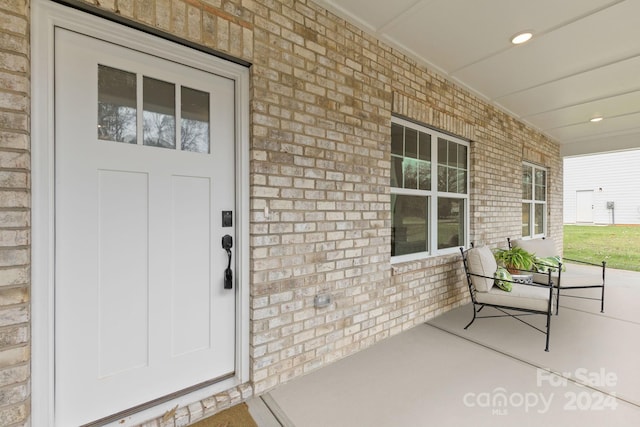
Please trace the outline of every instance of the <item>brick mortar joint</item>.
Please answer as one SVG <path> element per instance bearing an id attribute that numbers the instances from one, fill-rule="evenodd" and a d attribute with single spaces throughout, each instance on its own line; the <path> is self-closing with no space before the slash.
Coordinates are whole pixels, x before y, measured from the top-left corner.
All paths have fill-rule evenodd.
<path id="1" fill-rule="evenodd" d="M 8 384 L 4 386 L 0 387 L 0 392 L 6 390 L 20 386 L 24 385 L 24 386 L 28 387 L 30 383 L 30 379 L 28 378 L 23 381 L 19 381 L 14 383 Z M 0 408 L 3 408 L 11 406 L 21 402 L 17 402 L 12 404 L 2 406 L 0 404 Z M 29 394 L 29 392 L 26 397 L 28 398 Z"/>
<path id="2" fill-rule="evenodd" d="M 31 110 L 18 110 L 6 108 L 0 108 L 0 112 L 3 112 L 17 114 L 25 114 L 29 115 L 30 111 Z M 2 89 L 0 89 L 0 92 L 9 92 L 9 91 Z M 27 98 L 31 98 L 27 95 L 22 95 L 25 96 Z"/>
<path id="3" fill-rule="evenodd" d="M 7 270 L 19 268 L 28 268 L 32 267 L 30 262 L 26 264 L 21 264 L 5 266 L 0 266 L 0 271 L 5 270 Z M 5 250 L 13 250 L 16 248 L 7 247 L 9 248 L 0 248 L 0 249 Z M 24 249 L 28 249 L 30 248 L 26 248 Z"/>
<path id="4" fill-rule="evenodd" d="M 0 350 L 4 352 L 17 349 L 29 349 L 29 354 L 31 351 L 31 343 L 29 342 L 22 343 L 8 346 L 3 346 Z M 1 370 L 0 371 L 18 367 L 23 366 L 30 367 L 31 355 L 27 355 L 25 362 L 24 360 L 14 364 L 8 365 Z M 23 324 L 28 326 L 28 324 L 23 322 L 15 325 L 23 325 Z M 30 371 L 28 377 L 25 381 L 29 381 L 29 378 L 31 375 Z"/>
<path id="5" fill-rule="evenodd" d="M 30 213 L 32 209 L 23 207 L 0 207 L 0 212 L 11 213 Z M 23 230 L 28 231 L 32 229 L 31 223 L 23 226 L 0 226 L 0 229 L 11 230 L 16 230 L 18 231 Z M 0 188 L 0 191 L 5 191 L 11 189 L 17 189 L 14 187 L 10 187 L 8 188 Z M 19 189 L 26 190 L 25 188 L 17 188 Z"/>
<path id="6" fill-rule="evenodd" d="M 13 284 L 4 286 L 0 286 L 0 290 L 15 290 L 24 288 L 29 289 L 30 287 L 30 283 L 25 283 L 21 284 Z M 0 327 L 1 330 L 3 328 L 1 327 Z"/>
<path id="7" fill-rule="evenodd" d="M 26 18 L 28 17 L 28 12 L 27 10 L 27 14 L 23 14 L 16 12 L 12 9 L 8 9 L 0 7 L 0 11 L 11 15 L 18 16 Z"/>
<path id="8" fill-rule="evenodd" d="M 16 36 L 25 39 L 28 43 L 30 39 L 28 34 L 29 28 L 27 28 L 27 33 L 21 33 L 7 30 L 7 29 L 2 28 L 1 30 L 0 28 L 0 34 L 7 34 L 12 36 Z"/>
<path id="9" fill-rule="evenodd" d="M 22 96 L 26 98 L 30 98 L 30 92 L 18 91 L 10 89 L 4 88 L 0 88 L 0 93 L 4 93 Z M 25 110 L 19 110 L 3 108 L 0 108 L 0 111 L 3 111 L 14 112 L 16 111 L 21 112 Z M 11 74 L 18 77 L 23 77 L 22 75 L 18 74 Z M 3 70 L 1 71 L 5 72 L 7 71 Z"/>
<path id="10" fill-rule="evenodd" d="M 21 308 L 23 307 L 29 309 L 30 307 L 30 301 L 28 300 L 26 301 L 12 304 L 4 305 L 0 305 L 0 311 L 2 311 L 14 308 Z M 0 287 L 0 290 L 15 289 L 13 286 L 11 288 L 7 287 Z M 17 286 L 18 290 L 20 287 L 25 288 L 29 288 L 26 286 Z M 19 322 L 22 323 L 28 324 L 28 319 L 27 322 Z M 15 325 L 13 326 L 20 324 L 18 323 L 12 325 Z"/>
<path id="11" fill-rule="evenodd" d="M 7 367 L 0 368 L 0 372 L 18 368 L 27 368 L 27 373 L 25 381 L 29 381 L 29 379 L 31 376 L 31 360 L 28 360 L 21 362 L 6 366 Z"/>
<path id="12" fill-rule="evenodd" d="M 30 60 L 29 50 L 25 53 L 10 49 L 0 48 L 0 53 L 6 53 L 26 58 L 28 60 Z M 26 71 L 22 73 L 26 74 L 25 75 L 29 73 Z M 31 43 L 27 43 L 27 48 L 30 44 Z M 29 41 L 28 37 L 26 41 Z"/>
<path id="13" fill-rule="evenodd" d="M 1 147 L 0 148 L 0 154 L 8 155 L 12 153 L 18 155 L 26 155 L 30 156 L 32 151 L 28 148 Z M 23 133 L 16 132 L 16 130 L 9 128 L 0 128 L 0 133 L 6 133 L 18 135 Z M 17 169 L 26 170 L 31 170 L 27 168 L 18 168 L 4 167 L 0 167 L 0 170 L 6 169 L 9 170 Z M 28 134 L 23 134 L 28 137 Z M 29 116 L 29 114 L 26 115 Z"/>
<path id="14" fill-rule="evenodd" d="M 6 187 L 0 187 L 0 191 L 9 192 L 14 192 L 18 193 L 18 192 L 31 194 L 31 189 L 27 187 L 26 188 Z M 3 168 L 5 169 L 0 169 L 0 171 L 11 172 L 31 172 L 27 169 L 17 169 Z"/>

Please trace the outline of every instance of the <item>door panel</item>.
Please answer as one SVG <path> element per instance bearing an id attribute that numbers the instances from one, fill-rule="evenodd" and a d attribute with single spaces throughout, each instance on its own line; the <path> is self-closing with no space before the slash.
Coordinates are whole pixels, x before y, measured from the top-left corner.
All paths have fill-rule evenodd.
<path id="1" fill-rule="evenodd" d="M 192 352 L 210 347 L 211 327 L 211 315 L 209 303 L 210 285 L 211 281 L 208 261 L 211 257 L 211 240 L 209 229 L 212 219 L 209 197 L 211 190 L 210 180 L 205 178 L 174 176 L 172 180 L 173 190 L 173 236 L 172 249 L 174 253 L 173 260 L 172 295 L 172 343 L 172 355 L 178 355 Z"/>
<path id="2" fill-rule="evenodd" d="M 98 283 L 99 292 L 98 297 L 100 374 L 101 378 L 128 370 L 147 366 L 149 333 L 148 317 L 149 311 L 146 303 L 149 297 L 147 262 L 148 258 L 148 174 L 127 172 L 100 170 L 98 174 L 98 251 L 97 255 Z M 122 312 L 130 314 L 123 317 Z"/>
<path id="3" fill-rule="evenodd" d="M 224 234 L 234 235 L 234 227 L 222 227 L 220 211 L 235 209 L 234 162 L 234 81 L 62 29 L 55 29 L 56 185 L 55 366 L 56 382 L 56 420 L 59 425 L 80 425 L 130 408 L 191 386 L 234 373 L 235 367 L 235 290 L 224 289 L 224 272 L 228 259 L 219 242 Z"/>
<path id="4" fill-rule="evenodd" d="M 576 222 L 587 223 L 593 223 L 593 190 L 588 190 L 584 191 L 576 191 Z"/>

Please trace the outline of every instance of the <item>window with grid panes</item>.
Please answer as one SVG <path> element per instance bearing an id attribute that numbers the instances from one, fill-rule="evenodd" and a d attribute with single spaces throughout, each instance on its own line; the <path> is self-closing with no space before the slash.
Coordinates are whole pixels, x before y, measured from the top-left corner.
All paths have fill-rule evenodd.
<path id="1" fill-rule="evenodd" d="M 391 198 L 392 232 L 391 253 L 394 261 L 411 260 L 456 249 L 460 246 L 465 246 L 467 241 L 468 205 L 468 143 L 437 131 L 394 117 L 392 121 L 391 180 Z"/>
<path id="2" fill-rule="evenodd" d="M 523 166 L 522 191 L 522 237 L 540 237 L 546 235 L 546 206 L 547 170 L 539 166 L 525 163 Z"/>

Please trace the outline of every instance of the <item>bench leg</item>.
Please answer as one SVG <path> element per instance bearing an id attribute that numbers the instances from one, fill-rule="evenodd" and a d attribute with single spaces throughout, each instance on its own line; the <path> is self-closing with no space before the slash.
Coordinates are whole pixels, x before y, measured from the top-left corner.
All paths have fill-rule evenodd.
<path id="1" fill-rule="evenodd" d="M 474 303 L 472 301 L 473 311 L 473 317 L 471 321 L 464 327 L 465 331 L 475 320 L 476 318 L 476 308 Z M 480 309 L 480 310 L 485 307 L 483 305 Z"/>
<path id="2" fill-rule="evenodd" d="M 547 319 L 546 336 L 546 344 L 545 351 L 547 352 L 549 351 L 549 347 L 550 329 L 550 325 L 551 311 L 549 311 L 547 315 Z"/>

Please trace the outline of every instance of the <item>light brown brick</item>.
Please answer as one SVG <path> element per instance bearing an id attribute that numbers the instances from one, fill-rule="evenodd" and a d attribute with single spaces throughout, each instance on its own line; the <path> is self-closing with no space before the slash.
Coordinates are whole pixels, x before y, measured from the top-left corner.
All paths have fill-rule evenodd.
<path id="1" fill-rule="evenodd" d="M 0 148 L 25 149 L 27 149 L 29 144 L 29 139 L 27 134 L 7 131 L 0 129 Z"/>
<path id="2" fill-rule="evenodd" d="M 14 13 L 23 15 L 25 17 L 28 12 L 28 4 L 27 0 L 0 0 L 0 9 L 8 10 Z"/>
<path id="3" fill-rule="evenodd" d="M 28 414 L 28 408 L 26 404 L 18 404 L 14 405 L 0 408 L 0 424 L 7 426 L 22 422 L 27 420 Z"/>
<path id="4" fill-rule="evenodd" d="M 26 36 L 28 28 L 27 24 L 27 20 L 23 17 L 10 14 L 0 10 L 0 27 L 3 31 L 20 35 Z"/>
<path id="5" fill-rule="evenodd" d="M 29 350 L 27 346 L 18 347 L 6 349 L 0 349 L 0 369 L 3 369 L 21 363 L 28 361 L 29 355 Z"/>
<path id="6" fill-rule="evenodd" d="M 200 9 L 190 5 L 187 5 L 187 20 L 188 34 L 188 38 L 193 40 L 200 41 L 202 38 L 202 12 Z"/>
<path id="7" fill-rule="evenodd" d="M 25 208 L 29 207 L 30 201 L 29 194 L 25 191 L 4 191 L 0 190 L 0 208 Z"/>
<path id="8" fill-rule="evenodd" d="M 28 264 L 29 259 L 29 255 L 28 250 L 24 249 L 15 249 L 1 248 L 0 246 L 0 267 L 10 267 L 24 265 Z"/>

